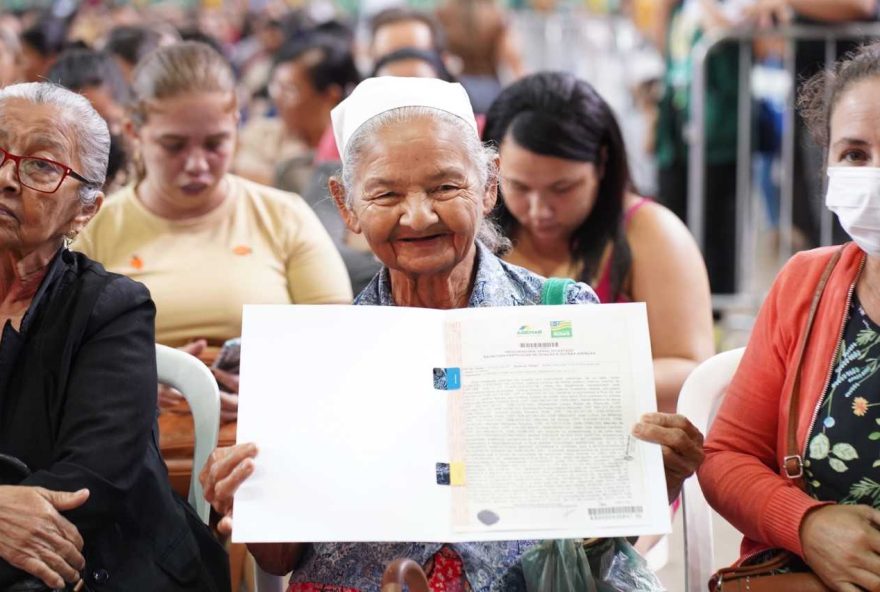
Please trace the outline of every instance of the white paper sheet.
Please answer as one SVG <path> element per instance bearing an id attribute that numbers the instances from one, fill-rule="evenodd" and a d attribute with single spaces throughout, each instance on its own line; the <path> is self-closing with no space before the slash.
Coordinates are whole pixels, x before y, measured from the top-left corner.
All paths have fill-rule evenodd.
<path id="1" fill-rule="evenodd" d="M 670 531 L 660 448 L 628 439 L 621 426 L 631 426 L 641 414 L 655 409 L 653 375 L 644 304 L 470 309 L 453 311 L 387 307 L 308 306 L 247 306 L 244 315 L 238 441 L 255 441 L 260 449 L 254 474 L 235 495 L 234 542 L 408 541 L 447 541 L 567 538 L 665 533 Z M 491 389 L 493 371 L 508 379 L 538 375 L 558 381 L 543 403 L 527 389 Z M 462 391 L 434 390 L 431 369 L 457 365 L 462 366 Z M 437 485 L 435 463 L 465 461 L 465 487 Z M 501 516 L 494 525 L 473 518 L 484 505 Z M 566 463 L 552 466 L 559 455 L 592 464 L 581 473 Z M 551 337 L 550 321 L 570 321 L 567 337 Z M 466 423 L 449 422 L 449 410 L 473 414 L 469 436 Z M 462 326 L 459 344 L 445 342 L 450 322 Z M 463 458 L 454 458 L 454 441 L 470 445 Z M 580 361 L 562 373 L 546 363 L 568 364 L 573 358 Z M 516 470 L 494 475 L 488 468 L 510 465 Z M 548 499 L 566 489 L 575 493 L 559 502 Z M 578 443 L 564 451 L 567 434 L 577 435 Z M 591 392 L 580 399 L 572 394 L 586 384 Z M 491 435 L 492 442 L 480 449 L 480 434 Z M 498 430 L 498 421 L 507 422 L 515 431 Z M 511 496 L 511 479 L 521 484 Z M 543 341 L 563 344 L 542 349 Z"/>
<path id="2" fill-rule="evenodd" d="M 444 365 L 442 316 L 438 311 L 383 307 L 315 306 L 246 306 L 244 312 L 238 442 L 255 442 L 259 449 L 255 473 L 236 493 L 233 541 L 312 542 L 343 540 L 434 540 L 448 530 L 449 490 L 435 486 L 435 462 L 447 456 L 446 400 L 441 392 L 433 390 L 431 367 Z"/>

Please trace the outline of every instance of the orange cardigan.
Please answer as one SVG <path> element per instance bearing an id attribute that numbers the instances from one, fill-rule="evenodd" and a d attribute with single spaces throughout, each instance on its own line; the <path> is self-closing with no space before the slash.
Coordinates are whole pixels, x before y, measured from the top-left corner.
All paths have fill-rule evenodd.
<path id="1" fill-rule="evenodd" d="M 741 547 L 742 559 L 769 548 L 784 548 L 802 556 L 799 528 L 806 512 L 823 504 L 812 498 L 785 476 L 781 468 L 785 453 L 790 391 L 794 378 L 795 360 L 814 293 L 820 277 L 837 247 L 827 247 L 795 255 L 780 272 L 760 311 L 745 353 L 708 435 L 705 461 L 697 473 L 708 502 L 745 536 Z M 852 242 L 845 249 L 829 280 L 819 306 L 803 362 L 797 437 L 800 454 L 805 455 L 806 441 L 832 370 L 834 352 L 841 338 L 849 295 L 865 259 L 864 253 Z"/>

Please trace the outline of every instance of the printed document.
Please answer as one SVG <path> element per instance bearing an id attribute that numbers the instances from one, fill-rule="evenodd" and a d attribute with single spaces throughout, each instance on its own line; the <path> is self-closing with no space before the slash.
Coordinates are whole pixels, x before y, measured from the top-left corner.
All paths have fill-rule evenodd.
<path id="1" fill-rule="evenodd" d="M 242 485 L 235 498 L 233 541 L 239 542 L 405 541 L 441 542 L 630 536 L 670 532 L 670 521 L 660 447 L 632 438 L 631 429 L 643 413 L 657 410 L 645 304 L 532 306 L 450 310 L 357 306 L 247 306 L 244 311 L 238 441 L 258 444 L 254 475 Z"/>

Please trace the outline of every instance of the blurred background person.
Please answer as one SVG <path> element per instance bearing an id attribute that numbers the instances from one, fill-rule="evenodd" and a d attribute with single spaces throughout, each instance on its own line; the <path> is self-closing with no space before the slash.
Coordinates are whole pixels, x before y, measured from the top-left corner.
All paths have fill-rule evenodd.
<path id="1" fill-rule="evenodd" d="M 5 11 L 0 14 L 0 28 L 4 28 L 17 37 L 19 36 L 23 29 L 23 24 L 18 15 L 13 11 Z"/>
<path id="2" fill-rule="evenodd" d="M 252 120 L 242 129 L 239 148 L 234 163 L 234 169 L 239 175 L 264 184 L 276 185 L 288 191 L 303 193 L 311 177 L 315 153 L 330 126 L 330 112 L 354 87 L 360 79 L 350 46 L 338 38 L 324 34 L 314 34 L 289 42 L 276 54 L 269 87 L 269 94 L 277 110 L 277 117 L 264 117 Z"/>
<path id="3" fill-rule="evenodd" d="M 179 36 L 171 36 L 170 33 L 158 31 L 146 26 L 125 25 L 111 29 L 102 48 L 116 60 L 126 81 L 130 83 L 133 71 L 138 62 L 151 52 L 161 46 L 170 44 L 179 40 Z"/>
<path id="4" fill-rule="evenodd" d="M 444 0 L 437 9 L 436 14 L 444 32 L 447 51 L 460 60 L 460 70 L 455 74 L 467 91 L 476 112 L 484 114 L 501 89 L 501 80 L 516 80 L 524 75 L 525 67 L 506 12 L 496 0 Z"/>
<path id="5" fill-rule="evenodd" d="M 21 44 L 23 77 L 27 82 L 45 81 L 49 70 L 58 56 L 67 47 L 67 26 L 65 21 L 47 16 L 41 19 L 23 31 L 20 37 Z"/>
<path id="6" fill-rule="evenodd" d="M 107 123 L 111 133 L 111 143 L 107 174 L 104 190 L 108 192 L 117 190 L 127 183 L 131 174 L 130 146 L 123 133 L 126 106 L 130 98 L 128 85 L 117 62 L 109 53 L 88 49 L 74 49 L 63 52 L 47 74 L 48 79 L 86 97 L 95 109 Z"/>
<path id="7" fill-rule="evenodd" d="M 705 122 L 690 121 L 691 91 L 693 80 L 692 49 L 706 34 L 727 28 L 744 21 L 742 2 L 731 0 L 667 0 L 670 6 L 665 45 L 666 72 L 657 125 L 656 154 L 659 170 L 659 200 L 683 220 L 687 220 L 689 183 L 688 176 L 689 143 L 688 130 L 690 125 L 702 125 L 705 130 L 706 154 L 706 171 L 704 191 L 704 218 L 711 231 L 707 232 L 703 251 L 713 294 L 730 294 L 736 291 L 736 178 L 737 118 L 731 115 L 737 113 L 739 69 L 738 45 L 725 42 L 712 52 L 707 63 L 706 110 Z"/>
<path id="8" fill-rule="evenodd" d="M 178 30 L 181 41 L 192 41 L 202 43 L 209 46 L 218 53 L 226 58 L 231 63 L 229 56 L 231 49 L 229 45 L 223 43 L 218 39 L 196 27 L 185 27 Z"/>
<path id="9" fill-rule="evenodd" d="M 456 80 L 447 68 L 440 54 L 435 51 L 419 49 L 411 47 L 405 47 L 382 56 L 375 64 L 371 77 L 387 76 L 436 78 L 449 82 L 455 82 Z"/>
<path id="10" fill-rule="evenodd" d="M 21 47 L 18 37 L 14 30 L 5 25 L 0 25 L 0 87 L 22 81 L 24 76 L 23 69 L 23 59 Z"/>
<path id="11" fill-rule="evenodd" d="M 233 63 L 239 73 L 239 97 L 249 107 L 252 99 L 256 96 L 266 98 L 266 91 L 274 60 L 275 54 L 280 50 L 288 36 L 284 26 L 280 19 L 272 18 L 268 16 L 255 16 L 252 23 L 253 29 L 248 36 L 244 38 L 235 47 L 232 57 Z M 260 116 L 263 112 L 255 113 L 249 109 L 248 116 Z"/>
<path id="12" fill-rule="evenodd" d="M 76 48 L 63 52 L 47 73 L 47 79 L 85 96 L 96 110 L 107 123 L 112 134 L 122 133 L 125 116 L 125 108 L 130 98 L 128 85 L 118 64 L 110 54 L 90 49 Z"/>
<path id="13" fill-rule="evenodd" d="M 437 20 L 429 13 L 405 7 L 392 7 L 379 12 L 370 19 L 370 30 L 368 48 L 368 56 L 373 68 L 382 57 L 403 48 L 410 48 L 436 52 L 445 58 L 446 47 L 443 32 Z"/>

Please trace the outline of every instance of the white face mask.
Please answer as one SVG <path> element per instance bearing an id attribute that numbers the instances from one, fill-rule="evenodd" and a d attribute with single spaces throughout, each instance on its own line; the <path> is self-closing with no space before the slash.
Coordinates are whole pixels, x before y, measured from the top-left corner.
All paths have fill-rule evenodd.
<path id="1" fill-rule="evenodd" d="M 857 245 L 869 255 L 880 257 L 880 167 L 828 167 L 827 172 L 829 178 L 826 199 L 826 206 L 836 214 L 842 227 Z"/>

